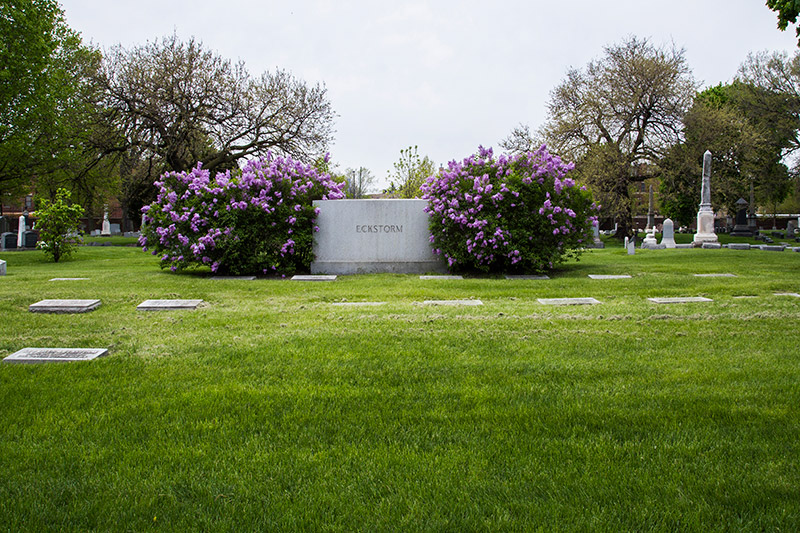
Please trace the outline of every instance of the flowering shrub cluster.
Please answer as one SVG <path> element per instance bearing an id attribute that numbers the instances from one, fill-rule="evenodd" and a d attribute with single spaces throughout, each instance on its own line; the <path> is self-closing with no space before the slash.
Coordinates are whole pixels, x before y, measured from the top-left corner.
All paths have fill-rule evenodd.
<path id="1" fill-rule="evenodd" d="M 422 188 L 430 217 L 431 240 L 435 253 L 443 255 L 451 270 L 476 270 L 486 272 L 539 272 L 549 269 L 568 258 L 578 256 L 587 238 L 591 243 L 591 227 L 596 218 L 593 213 L 599 209 L 583 186 L 579 188 L 567 174 L 575 167 L 572 163 L 566 164 L 542 146 L 539 150 L 511 157 L 495 158 L 491 149 L 479 148 L 479 152 L 461 162 L 451 161 L 447 169 L 428 179 Z"/>
<path id="2" fill-rule="evenodd" d="M 161 258 L 161 266 L 175 271 L 191 266 L 208 265 L 213 272 L 231 274 L 287 274 L 307 269 L 313 259 L 312 244 L 316 210 L 312 205 L 313 199 L 343 199 L 342 184 L 337 183 L 328 175 L 291 159 L 269 155 L 265 158 L 249 161 L 241 171 L 219 173 L 214 177 L 199 164 L 190 172 L 169 172 L 154 184 L 160 189 L 156 201 L 143 209 L 145 226 L 139 244 Z"/>

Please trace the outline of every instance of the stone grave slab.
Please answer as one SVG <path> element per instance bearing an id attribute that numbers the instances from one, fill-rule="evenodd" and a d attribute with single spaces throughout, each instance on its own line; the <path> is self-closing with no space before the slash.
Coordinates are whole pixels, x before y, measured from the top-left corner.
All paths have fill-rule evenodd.
<path id="1" fill-rule="evenodd" d="M 137 310 L 142 311 L 176 310 L 194 310 L 204 301 L 200 299 L 191 299 L 187 300 L 181 299 L 151 299 L 143 302 L 137 306 Z"/>
<path id="2" fill-rule="evenodd" d="M 505 279 L 510 280 L 549 280 L 550 277 L 546 275 L 505 275 Z"/>
<path id="3" fill-rule="evenodd" d="M 750 244 L 746 243 L 730 243 L 726 246 L 731 250 L 750 250 L 751 246 Z"/>
<path id="4" fill-rule="evenodd" d="M 792 247 L 791 250 L 793 252 L 800 252 L 800 247 Z"/>
<path id="5" fill-rule="evenodd" d="M 787 292 L 784 292 L 780 293 L 774 293 L 774 296 L 788 296 L 800 298 L 800 294 L 796 293 Z"/>
<path id="6" fill-rule="evenodd" d="M 315 200 L 313 204 L 318 213 L 315 221 L 319 231 L 314 234 L 313 251 L 316 259 L 310 264 L 310 274 L 344 274 L 403 273 L 407 274 L 446 273 L 447 269 L 441 257 L 435 255 L 430 241 L 429 216 L 425 211 L 428 204 L 426 199 L 346 199 L 335 201 Z"/>
<path id="7" fill-rule="evenodd" d="M 733 296 L 734 299 L 749 299 L 758 298 L 758 296 L 756 295 L 739 295 L 737 296 Z"/>
<path id="8" fill-rule="evenodd" d="M 334 302 L 331 304 L 335 306 L 346 307 L 358 307 L 363 306 L 367 307 L 374 306 L 381 306 L 386 304 L 386 302 Z"/>
<path id="9" fill-rule="evenodd" d="M 541 298 L 536 300 L 541 304 L 546 305 L 591 305 L 600 304 L 601 302 L 593 298 Z"/>
<path id="10" fill-rule="evenodd" d="M 593 274 L 589 274 L 588 277 L 595 280 L 602 280 L 625 279 L 629 279 L 632 277 L 629 275 L 605 275 Z"/>
<path id="11" fill-rule="evenodd" d="M 762 251 L 772 251 L 781 252 L 785 250 L 785 247 L 782 245 L 761 245 L 760 247 Z"/>
<path id="12" fill-rule="evenodd" d="M 24 348 L 2 359 L 4 363 L 35 363 L 58 362 L 86 361 L 107 355 L 108 349 L 55 348 Z"/>
<path id="13" fill-rule="evenodd" d="M 214 280 L 232 280 L 251 281 L 256 280 L 256 276 L 213 276 L 209 279 Z"/>
<path id="14" fill-rule="evenodd" d="M 675 247 L 675 249 L 690 249 L 694 248 L 693 244 L 676 244 Z"/>
<path id="15" fill-rule="evenodd" d="M 57 281 L 79 281 L 88 280 L 91 278 L 79 277 L 56 277 L 58 278 L 53 278 L 48 281 L 52 282 Z"/>
<path id="16" fill-rule="evenodd" d="M 701 245 L 703 249 L 721 249 L 722 245 L 719 243 L 705 242 Z"/>
<path id="17" fill-rule="evenodd" d="M 453 306 L 482 306 L 483 302 L 480 300 L 425 300 L 422 305 L 430 305 Z"/>
<path id="18" fill-rule="evenodd" d="M 294 275 L 291 279 L 292 281 L 315 282 L 331 282 L 337 279 L 337 275 Z"/>
<path id="19" fill-rule="evenodd" d="M 711 302 L 714 300 L 704 297 L 658 297 L 654 298 L 648 298 L 648 300 L 654 303 L 661 304 L 688 303 L 707 302 Z"/>
<path id="20" fill-rule="evenodd" d="M 6 261 L 2 260 L 0 260 L 0 276 L 5 276 L 7 271 L 7 265 Z"/>
<path id="21" fill-rule="evenodd" d="M 101 300 L 77 299 L 46 299 L 30 305 L 28 310 L 32 312 L 47 313 L 66 314 L 83 313 L 95 310 L 101 305 Z"/>
<path id="22" fill-rule="evenodd" d="M 707 277 L 711 278 L 716 277 L 738 277 L 734 274 L 730 273 L 704 273 L 702 274 L 693 274 L 694 277 Z"/>
<path id="23" fill-rule="evenodd" d="M 456 275 L 421 275 L 419 279 L 422 280 L 462 280 L 464 276 Z"/>

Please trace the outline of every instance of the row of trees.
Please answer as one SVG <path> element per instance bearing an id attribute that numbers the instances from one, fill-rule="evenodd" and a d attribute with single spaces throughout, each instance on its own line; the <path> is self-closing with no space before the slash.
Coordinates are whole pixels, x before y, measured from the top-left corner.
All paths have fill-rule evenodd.
<path id="1" fill-rule="evenodd" d="M 632 234 L 633 194 L 637 183 L 650 179 L 660 179 L 662 212 L 684 225 L 692 222 L 697 210 L 703 151 L 713 151 L 712 202 L 733 212 L 736 199 L 748 196 L 752 183 L 759 205 L 772 207 L 786 198 L 799 171 L 785 164 L 800 147 L 800 54 L 790 57 L 782 53 L 750 55 L 741 67 L 735 81 L 699 91 L 681 48 L 656 46 L 647 40 L 631 37 L 605 49 L 605 54 L 582 69 L 571 69 L 551 94 L 547 124 L 533 134 L 527 126 L 518 126 L 502 144 L 510 152 L 523 152 L 544 142 L 562 157 L 576 162 L 579 180 L 588 185 L 603 208 L 602 216 L 618 222 L 620 235 Z"/>
<path id="2" fill-rule="evenodd" d="M 82 43 L 79 35 L 68 27 L 56 0 L 22 0 L 0 3 L 0 194 L 16 195 L 34 190 L 38 196 L 53 197 L 60 186 L 72 190 L 75 198 L 91 212 L 116 195 L 128 211 L 136 212 L 153 198 L 153 181 L 165 171 L 186 171 L 200 162 L 211 172 L 238 167 L 239 161 L 273 152 L 309 161 L 322 158 L 332 137 L 333 111 L 324 86 L 309 84 L 280 69 L 253 77 L 242 63 L 234 63 L 206 50 L 194 39 L 184 43 L 174 35 L 130 49 L 116 47 L 104 54 Z"/>

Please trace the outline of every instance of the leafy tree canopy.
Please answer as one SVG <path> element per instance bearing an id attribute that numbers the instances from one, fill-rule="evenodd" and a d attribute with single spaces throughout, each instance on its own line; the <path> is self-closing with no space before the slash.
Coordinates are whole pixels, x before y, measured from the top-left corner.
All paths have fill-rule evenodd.
<path id="1" fill-rule="evenodd" d="M 777 13 L 778 19 L 778 27 L 781 31 L 785 31 L 790 23 L 796 24 L 797 18 L 800 13 L 800 2 L 797 0 L 767 0 L 766 4 L 769 8 Z M 798 37 L 798 44 L 800 47 L 800 28 L 796 28 L 796 34 Z"/>

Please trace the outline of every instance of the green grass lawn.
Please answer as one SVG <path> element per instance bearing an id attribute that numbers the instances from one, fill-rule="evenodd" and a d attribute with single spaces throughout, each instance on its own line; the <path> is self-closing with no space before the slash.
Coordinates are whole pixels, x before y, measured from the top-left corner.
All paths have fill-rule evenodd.
<path id="1" fill-rule="evenodd" d="M 332 283 L 303 283 L 280 280 L 210 280 L 207 275 L 160 272 L 155 258 L 132 247 L 81 247 L 73 260 L 53 265 L 39 252 L 2 252 L 9 274 L 0 279 L 0 357 L 26 347 L 108 347 L 110 356 L 84 363 L 0 366 L 0 531 L 296 531 L 537 530 L 620 531 L 798 531 L 800 522 L 800 298 L 773 294 L 800 291 L 800 253 L 716 250 L 643 250 L 630 257 L 619 248 L 591 251 L 542 282 L 493 278 L 423 281 L 412 275 L 345 276 Z M 29 314 L 28 305 L 45 298 L 100 298 L 103 306 L 87 315 Z M 197 311 L 136 312 L 136 304 L 151 298 L 201 298 L 207 303 Z M 536 298 L 595 297 L 601 306 L 545 307 Z M 646 299 L 655 296 L 707 296 L 712 302 L 657 306 Z M 481 307 L 422 306 L 423 299 L 482 299 Z M 341 301 L 384 301 L 381 307 L 339 307 Z M 631 279 L 599 281 L 586 274 L 631 274 Z M 736 278 L 699 278 L 693 273 L 734 273 Z M 47 281 L 54 277 L 89 277 L 89 281 Z"/>

